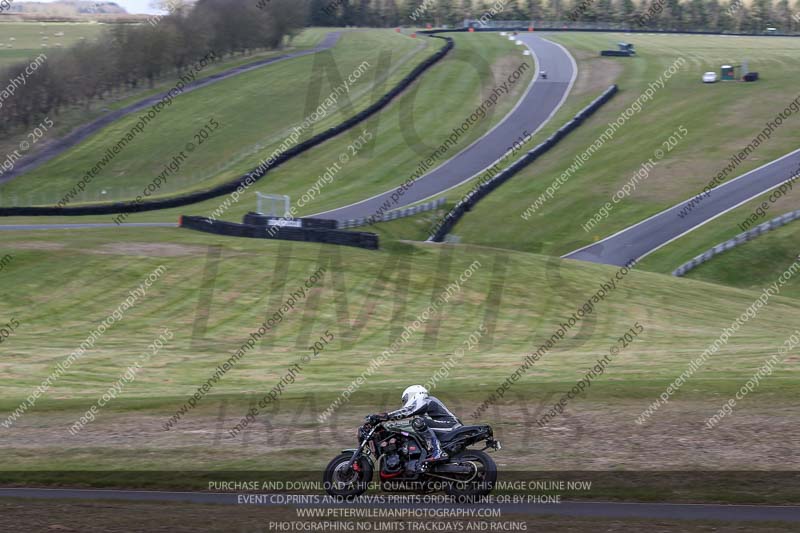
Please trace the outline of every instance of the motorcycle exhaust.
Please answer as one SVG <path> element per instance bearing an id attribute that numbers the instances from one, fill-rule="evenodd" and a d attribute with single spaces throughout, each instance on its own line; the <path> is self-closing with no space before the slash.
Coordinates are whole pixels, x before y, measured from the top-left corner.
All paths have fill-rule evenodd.
<path id="1" fill-rule="evenodd" d="M 463 474 L 472 474 L 474 471 L 474 467 L 454 464 L 441 464 L 443 465 L 438 465 L 434 471 L 436 473 Z"/>

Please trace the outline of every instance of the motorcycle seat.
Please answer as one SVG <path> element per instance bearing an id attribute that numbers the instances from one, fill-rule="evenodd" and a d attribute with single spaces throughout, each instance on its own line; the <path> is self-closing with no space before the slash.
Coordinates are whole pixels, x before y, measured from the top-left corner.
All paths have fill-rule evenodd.
<path id="1" fill-rule="evenodd" d="M 472 434 L 479 434 L 483 432 L 490 431 L 489 426 L 485 425 L 472 425 L 468 426 L 460 426 L 453 428 L 432 428 L 441 442 L 447 442 L 456 439 L 456 438 Z"/>

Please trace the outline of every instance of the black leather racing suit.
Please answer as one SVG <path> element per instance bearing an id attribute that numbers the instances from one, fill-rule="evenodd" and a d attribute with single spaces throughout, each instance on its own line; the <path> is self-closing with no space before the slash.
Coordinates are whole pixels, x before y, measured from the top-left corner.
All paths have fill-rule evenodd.
<path id="1" fill-rule="evenodd" d="M 397 410 L 387 413 L 388 419 L 393 420 L 414 417 L 420 417 L 424 423 L 428 430 L 424 432 L 430 443 L 430 450 L 440 450 L 440 444 L 436 432 L 446 432 L 454 430 L 462 425 L 459 419 L 438 399 L 432 396 L 428 396 L 423 398 L 418 398 L 414 403 L 404 406 Z"/>

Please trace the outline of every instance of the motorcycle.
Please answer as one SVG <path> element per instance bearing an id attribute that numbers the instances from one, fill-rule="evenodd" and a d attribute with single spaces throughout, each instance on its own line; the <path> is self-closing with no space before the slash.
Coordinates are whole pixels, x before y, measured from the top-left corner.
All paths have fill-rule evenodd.
<path id="1" fill-rule="evenodd" d="M 323 478 L 324 487 L 329 495 L 337 497 L 355 497 L 364 493 L 372 481 L 374 470 L 378 470 L 382 490 L 392 492 L 410 491 L 428 493 L 443 490 L 450 496 L 478 497 L 488 495 L 492 490 L 497 478 L 497 468 L 494 460 L 484 451 L 490 449 L 498 451 L 502 448 L 500 442 L 494 439 L 492 428 L 488 425 L 462 426 L 437 434 L 443 450 L 447 453 L 447 459 L 434 462 L 425 462 L 429 453 L 425 444 L 426 440 L 417 428 L 424 429 L 417 421 L 377 421 L 368 416 L 364 424 L 358 430 L 359 447 L 352 449 L 345 449 L 327 465 Z M 477 451 L 468 447 L 485 440 L 485 447 Z"/>

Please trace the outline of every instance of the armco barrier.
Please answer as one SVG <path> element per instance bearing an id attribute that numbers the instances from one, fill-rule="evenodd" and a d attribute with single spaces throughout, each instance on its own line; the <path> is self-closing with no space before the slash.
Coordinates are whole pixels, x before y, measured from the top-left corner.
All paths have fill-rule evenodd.
<path id="1" fill-rule="evenodd" d="M 447 213 L 434 233 L 429 237 L 429 241 L 442 242 L 447 234 L 451 231 L 453 227 L 475 204 L 553 147 L 564 137 L 580 125 L 585 119 L 589 117 L 610 99 L 618 90 L 617 84 L 610 87 L 546 140 L 538 145 L 487 182 L 477 188 L 469 195 L 456 204 L 451 211 Z"/>
<path id="2" fill-rule="evenodd" d="M 140 212 L 184 206 L 232 193 L 249 182 L 253 183 L 261 178 L 270 170 L 364 121 L 385 107 L 428 69 L 444 57 L 454 46 L 452 38 L 433 35 L 429 37 L 446 40 L 445 45 L 417 66 L 394 87 L 379 100 L 342 123 L 316 135 L 309 139 L 290 148 L 282 153 L 269 165 L 260 166 L 251 172 L 232 181 L 203 191 L 160 199 L 140 202 L 121 202 L 109 204 L 96 204 L 60 207 L 0 207 L 0 216 L 73 216 Z"/>
<path id="3" fill-rule="evenodd" d="M 324 243 L 351 246 L 374 250 L 378 249 L 378 238 L 377 234 L 365 232 L 353 232 L 327 229 L 282 227 L 273 234 L 269 231 L 270 227 L 213 220 L 205 217 L 189 216 L 182 216 L 179 225 L 186 228 L 209 233 L 228 236 L 271 239 Z"/>
<path id="4" fill-rule="evenodd" d="M 704 263 L 719 254 L 736 247 L 757 237 L 772 230 L 783 226 L 795 220 L 800 219 L 800 210 L 789 212 L 761 224 L 713 247 L 680 266 L 672 272 L 672 276 L 682 276 L 691 270 Z"/>
<path id="5" fill-rule="evenodd" d="M 373 219 L 373 217 L 362 217 L 339 222 L 337 227 L 341 229 L 346 228 L 358 227 L 378 222 L 384 222 L 415 215 L 419 213 L 434 210 L 440 207 L 446 202 L 446 198 L 441 198 L 425 203 L 384 213 L 379 219 Z"/>

